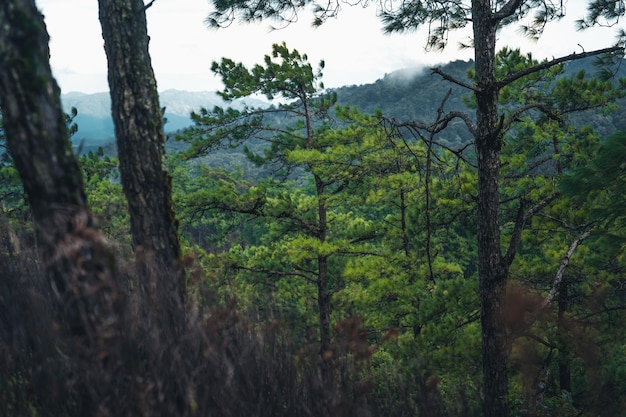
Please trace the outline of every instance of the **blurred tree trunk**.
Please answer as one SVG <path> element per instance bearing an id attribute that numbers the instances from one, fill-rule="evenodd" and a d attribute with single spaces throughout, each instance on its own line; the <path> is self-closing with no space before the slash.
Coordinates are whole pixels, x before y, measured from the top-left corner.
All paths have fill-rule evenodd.
<path id="1" fill-rule="evenodd" d="M 148 284 L 157 295 L 168 295 L 172 317 L 176 316 L 183 304 L 184 296 L 184 275 L 180 261 L 181 251 L 178 236 L 178 227 L 171 195 L 171 178 L 163 166 L 165 137 L 163 127 L 163 121 L 155 78 L 148 49 L 149 38 L 147 33 L 146 8 L 142 0 L 99 0 L 100 19 L 108 62 L 108 75 L 123 190 L 128 201 L 134 247 L 139 269 L 139 279 L 151 281 L 140 283 L 144 286 Z"/>
<path id="2" fill-rule="evenodd" d="M 559 387 L 561 391 L 566 391 L 571 393 L 572 389 L 570 362 L 570 349 L 567 336 L 568 328 L 566 315 L 569 309 L 569 297 L 568 282 L 563 282 L 559 285 L 558 294 L 558 319 L 557 323 L 558 363 Z"/>
<path id="3" fill-rule="evenodd" d="M 49 62 L 48 36 L 42 16 L 37 9 L 34 0 L 2 1 L 0 13 L 0 98 L 2 106 L 7 146 L 21 177 L 35 220 L 45 259 L 50 259 L 56 250 L 56 246 L 76 225 L 55 223 L 55 216 L 62 212 L 65 218 L 86 210 L 86 199 L 83 189 L 82 176 L 77 159 L 73 153 L 60 101 L 60 91 L 52 75 Z"/>
<path id="4" fill-rule="evenodd" d="M 120 313 L 116 288 L 114 265 L 106 240 L 94 226 L 92 217 L 87 208 L 81 172 L 76 156 L 72 152 L 65 119 L 60 100 L 60 91 L 52 75 L 49 60 L 48 36 L 42 15 L 37 9 L 34 0 L 3 0 L 0 5 L 0 97 L 7 147 L 19 173 L 33 214 L 44 273 L 51 286 L 57 314 L 54 318 L 60 333 L 67 334 L 72 342 L 72 348 L 66 351 L 73 361 L 82 361 L 96 367 L 100 380 L 100 384 L 90 384 L 82 379 L 81 405 L 87 414 L 93 414 L 97 408 L 101 415 L 110 415 L 111 406 L 99 400 L 111 397 L 109 380 L 114 380 L 116 347 L 119 333 Z"/>
<path id="5" fill-rule="evenodd" d="M 67 256 L 77 248 L 71 246 L 73 239 L 88 238 L 103 243 L 103 239 L 93 227 L 93 220 L 87 209 L 81 171 L 77 159 L 72 150 L 67 127 L 60 100 L 60 91 L 52 75 L 49 60 L 48 36 L 42 16 L 36 7 L 34 0 L 11 0 L 2 2 L 0 8 L 0 69 L 0 95 L 7 146 L 19 173 L 33 214 L 40 248 L 45 266 L 57 292 L 63 295 L 76 264 Z"/>

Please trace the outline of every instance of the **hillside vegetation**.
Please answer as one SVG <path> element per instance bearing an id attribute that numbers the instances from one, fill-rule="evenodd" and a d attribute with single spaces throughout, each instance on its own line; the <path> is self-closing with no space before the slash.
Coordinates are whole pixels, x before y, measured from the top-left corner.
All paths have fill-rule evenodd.
<path id="1" fill-rule="evenodd" d="M 626 175 L 625 78 L 620 78 L 622 46 L 569 56 L 561 61 L 540 62 L 516 49 L 494 50 L 496 30 L 546 2 L 520 2 L 529 8 L 507 7 L 495 15 L 489 2 L 473 2 L 471 23 L 492 30 L 475 41 L 477 62 L 454 61 L 439 69 L 395 72 L 371 84 L 327 90 L 322 85 L 324 62 L 314 67 L 303 53 L 278 43 L 252 67 L 224 58 L 210 67 L 225 87 L 217 93 L 163 92 L 159 101 L 149 55 L 144 1 L 136 0 L 99 1 L 112 88 L 111 96 L 65 95 L 66 115 L 50 70 L 44 19 L 31 1 L 7 0 L 0 12 L 0 51 L 0 89 L 2 101 L 0 173 L 0 415 L 15 417 L 209 416 L 230 417 L 615 417 L 626 409 Z M 259 10 L 276 15 L 288 2 L 262 2 L 249 9 L 246 0 L 234 0 L 217 6 L 208 23 L 235 16 L 220 8 L 242 7 L 253 18 Z M 87 135 L 91 121 L 103 121 L 100 112 L 112 113 L 117 138 L 106 149 Z M 411 10 L 381 16 L 391 32 L 417 17 Z M 453 29 L 470 21 L 465 8 L 446 14 Z M 439 7 L 440 2 L 416 2 L 418 7 Z M 174 114 L 190 122 L 179 129 Z M 604 59 L 599 73 L 592 59 Z"/>

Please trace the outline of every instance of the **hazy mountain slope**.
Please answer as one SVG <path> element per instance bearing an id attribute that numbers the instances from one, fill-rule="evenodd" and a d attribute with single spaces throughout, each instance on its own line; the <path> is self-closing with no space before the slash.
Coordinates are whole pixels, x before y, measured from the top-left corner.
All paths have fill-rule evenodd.
<path id="1" fill-rule="evenodd" d="M 410 120 L 428 123 L 434 120 L 436 113 L 448 91 L 452 91 L 445 105 L 444 111 L 459 110 L 468 110 L 461 99 L 468 91 L 443 79 L 428 69 L 404 69 L 393 72 L 370 84 L 346 86 L 335 89 L 340 104 L 355 106 L 363 112 L 371 113 L 380 108 L 384 115 L 401 121 Z M 110 101 L 108 93 L 87 94 L 71 93 L 62 96 L 62 100 L 67 113 L 72 106 L 78 108 L 78 115 L 75 120 L 79 127 L 78 132 L 73 139 L 76 144 L 83 143 L 83 148 L 88 149 L 113 142 L 113 123 L 110 117 Z M 167 90 L 160 93 L 161 104 L 165 107 L 166 132 L 172 132 L 191 125 L 190 113 L 204 107 L 210 109 L 216 106 L 226 105 L 215 92 L 193 92 L 173 90 Z M 593 111 L 577 116 L 577 123 L 592 124 L 602 136 L 619 129 L 626 129 L 626 101 L 622 101 L 619 112 L 609 115 L 600 115 Z M 470 139 L 466 127 L 459 119 L 449 124 L 447 128 L 438 138 L 451 144 L 464 143 Z M 473 61 L 455 61 L 441 66 L 441 70 L 459 80 L 468 81 L 467 72 L 473 65 Z M 592 76 L 597 72 L 592 59 L 573 62 L 566 67 L 566 75 L 572 75 L 582 69 Z M 240 109 L 245 103 L 256 107 L 269 105 L 267 101 L 246 98 L 229 104 Z M 626 76 L 626 65 L 620 72 L 617 76 Z"/>
<path id="2" fill-rule="evenodd" d="M 68 114 L 73 106 L 78 110 L 78 114 L 74 121 L 78 126 L 78 132 L 72 139 L 75 144 L 80 145 L 85 149 L 89 149 L 107 144 L 114 141 L 114 128 L 112 119 L 110 115 L 110 97 L 108 92 L 89 94 L 72 92 L 61 96 L 64 109 Z M 167 121 L 165 128 L 166 132 L 172 132 L 191 125 L 190 113 L 203 107 L 211 109 L 215 106 L 225 106 L 224 101 L 214 92 L 194 92 L 174 90 L 167 90 L 160 93 L 160 101 L 165 110 L 164 116 Z M 256 106 L 264 106 L 268 103 L 261 100 L 249 99 L 230 103 L 235 107 L 241 107 L 245 104 Z"/>
<path id="3" fill-rule="evenodd" d="M 336 89 L 339 104 L 351 105 L 366 113 L 371 113 L 377 110 L 381 110 L 385 116 L 394 118 L 401 121 L 415 121 L 430 123 L 436 118 L 436 113 L 448 91 L 451 90 L 451 94 L 444 107 L 445 111 L 458 110 L 467 110 L 462 101 L 462 96 L 469 94 L 467 90 L 444 80 L 439 75 L 433 74 L 428 68 L 421 71 L 405 69 L 391 73 L 371 84 L 356 86 L 348 86 Z M 463 123 L 459 120 L 451 122 L 446 130 L 439 138 L 452 144 L 464 142 L 470 138 Z M 467 72 L 474 64 L 470 61 L 455 61 L 440 67 L 443 71 L 462 81 L 468 81 Z"/>
<path id="4" fill-rule="evenodd" d="M 451 94 L 444 107 L 445 111 L 468 111 L 461 98 L 469 94 L 467 90 L 443 79 L 429 70 L 419 72 L 412 70 L 402 70 L 391 73 L 371 84 L 343 87 L 336 89 L 338 100 L 341 104 L 354 106 L 364 112 L 370 113 L 378 109 L 382 111 L 385 116 L 402 121 L 432 122 L 443 99 L 450 89 Z M 592 125 L 602 138 L 617 130 L 626 129 L 626 98 L 619 102 L 619 108 L 615 113 L 607 114 L 592 110 L 578 114 L 570 120 L 576 125 Z M 451 144 L 464 143 L 471 138 L 463 122 L 456 120 L 448 125 L 447 129 L 439 135 L 439 140 L 444 140 Z M 565 67 L 565 76 L 573 76 L 582 69 L 588 77 L 598 76 L 598 68 L 594 65 L 595 57 L 568 63 Z M 441 70 L 459 80 L 468 82 L 467 71 L 473 67 L 473 61 L 455 61 L 441 67 Z M 622 65 L 617 68 L 616 78 L 626 77 L 626 65 Z"/>

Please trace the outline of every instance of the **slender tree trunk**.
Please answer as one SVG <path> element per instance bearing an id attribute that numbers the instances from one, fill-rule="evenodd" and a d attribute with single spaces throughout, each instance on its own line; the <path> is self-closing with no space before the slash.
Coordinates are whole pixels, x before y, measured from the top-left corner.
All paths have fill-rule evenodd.
<path id="1" fill-rule="evenodd" d="M 403 251 L 406 258 L 410 257 L 410 243 L 408 234 L 408 230 L 407 217 L 408 207 L 406 203 L 406 193 L 404 189 L 401 189 L 400 192 L 400 206 L 399 206 L 401 217 L 402 245 Z M 414 280 L 414 275 L 411 273 L 409 277 L 409 282 L 412 284 Z"/>
<path id="2" fill-rule="evenodd" d="M 320 327 L 320 354 L 322 355 L 329 349 L 331 341 L 330 328 L 330 295 L 328 287 L 328 257 L 324 255 L 319 255 L 317 260 L 318 262 L 318 275 L 317 279 L 318 291 L 319 323 Z M 321 243 L 325 242 L 327 230 L 327 210 L 325 202 L 324 191 L 324 185 L 321 178 L 315 175 L 315 179 L 318 202 L 318 221 L 319 227 L 318 238 Z"/>
<path id="3" fill-rule="evenodd" d="M 317 255 L 318 270 L 317 282 L 318 292 L 319 323 L 320 331 L 320 342 L 319 353 L 321 361 L 321 376 L 326 388 L 332 389 L 334 386 L 334 376 L 332 366 L 325 356 L 330 351 L 331 341 L 331 294 L 329 290 L 328 261 L 328 256 L 319 254 Z M 319 176 L 314 174 L 314 178 L 318 203 L 318 226 L 317 237 L 320 243 L 325 243 L 327 236 L 327 210 L 325 196 L 325 185 L 323 181 Z M 310 148 L 312 148 L 312 133 L 310 119 L 307 118 L 309 130 Z M 307 106 L 307 115 L 309 114 Z"/>
<path id="4" fill-rule="evenodd" d="M 448 417 L 449 415 L 442 397 L 438 384 L 438 377 L 432 376 L 427 379 L 422 375 L 416 377 L 416 391 L 417 398 L 416 400 L 419 412 L 419 417 Z"/>
<path id="5" fill-rule="evenodd" d="M 497 25 L 492 18 L 491 0 L 473 0 L 472 5 L 472 13 L 474 36 L 477 99 L 476 119 L 477 129 L 475 141 L 478 159 L 478 241 L 479 293 L 481 308 L 483 377 L 484 395 L 484 411 L 486 417 L 508 417 L 509 413 L 507 402 L 508 389 L 507 366 L 507 337 L 502 318 L 502 305 L 506 289 L 507 267 L 503 264 L 500 245 L 499 206 L 499 189 L 501 134 L 498 127 L 498 93 L 495 74 L 495 50 Z"/>
<path id="6" fill-rule="evenodd" d="M 570 360 L 570 352 L 568 346 L 566 334 L 567 330 L 565 322 L 565 315 L 568 310 L 568 306 L 569 302 L 568 298 L 568 283 L 562 282 L 559 287 L 558 298 L 558 320 L 557 324 L 558 338 L 558 362 L 559 384 L 560 389 L 566 391 L 571 392 L 572 388 L 571 383 Z"/>
<path id="7" fill-rule="evenodd" d="M 171 195 L 171 178 L 163 166 L 165 140 L 162 115 L 154 74 L 148 49 L 149 38 L 147 33 L 146 12 L 143 0 L 99 0 L 100 19 L 108 62 L 108 75 L 123 190 L 128 201 L 132 237 L 139 268 L 140 279 L 152 279 L 151 285 L 156 287 L 158 295 L 165 291 L 173 308 L 171 315 L 176 316 L 184 301 L 184 274 L 180 262 L 181 250 L 178 237 L 178 227 Z"/>
<path id="8" fill-rule="evenodd" d="M 318 267 L 317 281 L 320 336 L 320 347 L 319 352 L 322 357 L 329 348 L 331 343 L 330 324 L 330 304 L 331 296 L 328 287 L 328 256 L 324 255 L 318 255 L 317 259 Z M 325 185 L 323 179 L 317 175 L 313 174 L 316 189 L 316 193 L 318 204 L 318 222 L 317 239 L 322 243 L 326 242 L 327 234 L 327 210 L 325 196 Z M 307 144 L 307 149 L 314 149 L 313 126 L 308 98 L 306 91 L 302 90 L 300 94 L 304 109 Z M 326 381 L 330 381 L 330 372 L 325 365 L 322 369 Z M 313 172 L 313 167 L 309 167 Z"/>
<path id="9" fill-rule="evenodd" d="M 320 336 L 320 353 L 323 354 L 329 349 L 331 340 L 330 333 L 330 295 L 328 289 L 328 258 L 325 256 L 318 256 L 318 300 L 319 314 Z"/>

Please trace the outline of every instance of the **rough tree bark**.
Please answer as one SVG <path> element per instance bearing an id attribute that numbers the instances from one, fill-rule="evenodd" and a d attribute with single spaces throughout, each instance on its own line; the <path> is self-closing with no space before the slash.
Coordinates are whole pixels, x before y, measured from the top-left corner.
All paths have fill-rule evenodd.
<path id="1" fill-rule="evenodd" d="M 149 39 L 147 32 L 146 7 L 142 0 L 100 0 L 99 12 L 108 63 L 108 75 L 123 190 L 128 201 L 133 242 L 141 279 L 152 279 L 151 285 L 156 285 L 159 293 L 166 291 L 176 310 L 183 305 L 184 297 L 184 275 L 180 261 L 181 251 L 178 235 L 178 227 L 171 195 L 171 178 L 163 166 L 165 137 L 163 129 L 163 120 L 155 78 L 148 49 Z"/>
<path id="2" fill-rule="evenodd" d="M 507 364 L 507 335 L 502 316 L 502 304 L 505 296 L 508 268 L 504 265 L 501 250 L 499 219 L 499 198 L 500 152 L 502 144 L 502 134 L 499 128 L 498 107 L 498 89 L 495 71 L 496 33 L 499 21 L 493 17 L 491 0 L 473 0 L 472 5 L 472 15 L 475 53 L 476 127 L 475 143 L 478 159 L 478 197 L 477 224 L 479 287 L 479 294 L 481 309 L 484 410 L 486 417 L 506 417 L 510 414 L 507 404 L 508 387 Z"/>
<path id="3" fill-rule="evenodd" d="M 61 211 L 69 217 L 86 209 L 86 198 L 83 190 L 82 177 L 78 162 L 72 151 L 60 101 L 60 91 L 52 75 L 49 62 L 48 36 L 43 19 L 32 0 L 16 0 L 2 3 L 0 11 L 0 94 L 8 149 L 19 172 L 32 209 L 45 258 L 50 259 L 55 252 L 55 244 L 61 241 L 73 225 L 57 225 L 54 217 Z"/>
<path id="4" fill-rule="evenodd" d="M 60 99 L 60 90 L 52 75 L 49 60 L 48 36 L 42 14 L 37 10 L 34 0 L 12 0 L 2 2 L 0 9 L 0 72 L 0 95 L 7 146 L 18 170 L 34 217 L 39 246 L 46 271 L 58 295 L 63 296 L 74 275 L 90 273 L 85 268 L 103 267 L 103 272 L 109 270 L 109 259 L 100 258 L 78 265 L 95 250 L 104 251 L 105 241 L 93 225 L 93 220 L 87 208 L 81 173 L 77 158 L 72 151 Z M 81 254 L 78 249 L 88 251 Z"/>
<path id="5" fill-rule="evenodd" d="M 113 385 L 106 383 L 114 378 L 112 367 L 117 361 L 113 359 L 120 321 L 114 266 L 107 242 L 94 226 L 92 217 L 88 210 L 78 160 L 72 151 L 60 99 L 60 91 L 52 75 L 49 60 L 49 39 L 42 15 L 37 9 L 34 0 L 3 0 L 0 5 L 0 96 L 7 146 L 19 173 L 33 214 L 44 273 L 52 288 L 58 315 L 53 318 L 59 323 L 59 332 L 66 333 L 73 341 L 72 360 L 86 361 L 99 368 L 100 385 L 84 383 L 81 402 L 86 412 L 90 414 L 98 407 L 101 416 L 110 415 L 111 406 L 99 400 L 112 397 L 106 390 Z"/>

